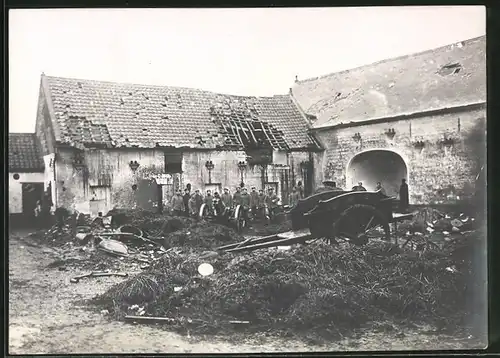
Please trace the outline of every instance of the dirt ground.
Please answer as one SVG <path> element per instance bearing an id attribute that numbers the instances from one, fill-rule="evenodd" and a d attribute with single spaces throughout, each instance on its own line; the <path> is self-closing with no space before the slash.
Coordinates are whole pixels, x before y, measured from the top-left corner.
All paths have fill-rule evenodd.
<path id="1" fill-rule="evenodd" d="M 112 321 L 104 314 L 95 313 L 84 308 L 82 301 L 103 292 L 112 285 L 125 279 L 109 277 L 84 279 L 77 284 L 69 283 L 70 278 L 80 273 L 76 271 L 61 271 L 56 268 L 47 270 L 46 266 L 57 258 L 57 250 L 37 243 L 26 237 L 27 232 L 11 233 L 9 240 L 9 354 L 20 354 L 159 353 L 236 353 L 330 351 L 445 349 L 484 348 L 471 337 L 454 337 L 428 332 L 428 328 L 405 330 L 395 329 L 389 333 L 363 332 L 357 339 L 346 339 L 323 346 L 319 346 L 308 343 L 260 336 L 247 336 L 244 343 L 231 341 L 231 337 L 209 338 L 185 336 L 170 332 L 155 326 L 135 325 Z"/>

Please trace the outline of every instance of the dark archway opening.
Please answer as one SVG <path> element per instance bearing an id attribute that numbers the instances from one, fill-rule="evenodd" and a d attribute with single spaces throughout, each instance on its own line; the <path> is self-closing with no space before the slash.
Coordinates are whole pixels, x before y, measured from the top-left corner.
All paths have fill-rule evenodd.
<path id="1" fill-rule="evenodd" d="M 377 182 L 381 182 L 383 187 L 386 191 L 386 194 L 390 196 L 397 196 L 402 179 L 408 179 L 408 172 L 406 164 L 400 155 L 394 152 L 386 150 L 372 150 L 360 153 L 353 157 L 347 168 L 346 178 L 347 190 L 349 190 L 360 181 L 367 190 L 375 190 Z"/>

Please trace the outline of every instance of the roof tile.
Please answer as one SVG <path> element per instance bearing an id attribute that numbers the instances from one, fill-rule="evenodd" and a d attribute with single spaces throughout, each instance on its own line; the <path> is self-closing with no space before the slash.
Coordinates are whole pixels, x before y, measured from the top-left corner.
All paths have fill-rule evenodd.
<path id="1" fill-rule="evenodd" d="M 41 150 L 37 139 L 34 133 L 9 133 L 8 145 L 9 155 L 9 171 L 40 172 L 44 172 L 44 163 Z"/>
<path id="2" fill-rule="evenodd" d="M 195 137 L 200 136 L 206 141 L 221 130 L 212 120 L 209 108 L 220 100 L 238 100 L 254 104 L 259 114 L 259 120 L 267 122 L 282 132 L 285 140 L 291 148 L 302 148 L 315 144 L 307 132 L 308 124 L 288 95 L 269 97 L 247 97 L 223 95 L 201 90 L 175 87 L 127 84 L 46 76 L 57 122 L 61 129 L 62 137 L 57 139 L 62 143 L 73 144 L 77 142 L 106 144 L 111 145 L 114 141 L 119 146 L 124 144 L 126 139 L 131 144 L 170 146 L 182 143 L 194 148 L 199 147 L 206 148 L 215 144 L 201 145 Z M 303 144 L 299 146 L 292 144 L 299 140 Z M 143 128 L 149 129 L 144 136 Z"/>

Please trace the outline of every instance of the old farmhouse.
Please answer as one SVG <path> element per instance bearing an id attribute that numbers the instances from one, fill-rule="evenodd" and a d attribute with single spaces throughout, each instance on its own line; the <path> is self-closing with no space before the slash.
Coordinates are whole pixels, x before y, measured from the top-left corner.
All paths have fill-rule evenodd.
<path id="1" fill-rule="evenodd" d="M 434 204 L 453 203 L 469 198 L 476 192 L 485 162 L 486 98 L 485 36 L 424 52 L 383 61 L 354 69 L 296 82 L 289 94 L 270 97 L 243 97 L 185 88 L 127 84 L 54 77 L 42 75 L 35 134 L 10 134 L 9 139 L 9 208 L 11 213 L 19 213 L 32 207 L 29 191 L 34 182 L 37 198 L 43 191 L 53 204 L 52 209 L 64 207 L 86 213 L 106 212 L 114 207 L 163 207 L 176 190 L 191 184 L 193 189 L 214 190 L 242 185 L 260 188 L 274 187 L 285 203 L 290 188 L 301 180 L 308 195 L 325 180 L 335 181 L 338 186 L 349 189 L 360 180 L 367 189 L 373 189 L 379 180 L 390 195 L 396 195 L 402 178 L 408 180 L 411 204 Z"/>
<path id="2" fill-rule="evenodd" d="M 305 112 L 314 119 L 312 131 L 325 150 L 319 156 L 315 176 L 317 180 L 329 179 L 349 189 L 360 180 L 367 189 L 374 189 L 379 180 L 390 195 L 395 195 L 403 178 L 408 180 L 411 204 L 447 204 L 469 198 L 475 192 L 477 179 L 486 177 L 480 175 L 486 159 L 485 139 L 486 117 L 486 37 L 484 36 L 424 52 L 387 60 L 361 67 L 320 77 L 296 82 L 291 92 Z"/>
<path id="3" fill-rule="evenodd" d="M 308 131 L 308 121 L 289 95 L 265 98 L 230 96 L 194 89 L 114 83 L 54 77 L 42 75 L 36 129 L 36 134 L 40 141 L 48 174 L 46 184 L 50 183 L 55 207 L 64 207 L 86 213 L 106 212 L 114 207 L 130 207 L 137 206 L 149 209 L 164 205 L 177 189 L 182 189 L 189 183 L 193 189 L 211 189 L 220 191 L 223 187 L 230 187 L 233 192 L 236 186 L 274 187 L 283 196 L 296 181 L 303 181 L 309 192 L 313 190 L 313 153 L 321 148 Z"/>

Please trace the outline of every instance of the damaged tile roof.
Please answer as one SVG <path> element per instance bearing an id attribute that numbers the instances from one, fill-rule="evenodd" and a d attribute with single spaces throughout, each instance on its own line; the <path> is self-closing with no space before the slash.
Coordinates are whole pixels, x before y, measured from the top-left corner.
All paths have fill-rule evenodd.
<path id="1" fill-rule="evenodd" d="M 181 147 L 214 149 L 225 148 L 229 141 L 228 135 L 217 122 L 222 118 L 213 116 L 213 108 L 224 106 L 224 102 L 238 102 L 253 110 L 255 114 L 255 120 L 265 122 L 279 134 L 289 148 L 296 149 L 307 148 L 315 144 L 314 140 L 308 133 L 308 123 L 289 95 L 284 95 L 269 97 L 247 97 L 224 95 L 196 89 L 160 86 L 131 84 L 53 77 L 42 75 L 42 84 L 52 104 L 56 121 L 56 140 L 60 143 L 78 146 L 91 144 L 115 147 Z M 229 117 L 235 112 L 229 108 Z"/>
<path id="2" fill-rule="evenodd" d="M 34 133 L 9 133 L 8 142 L 8 150 L 9 172 L 17 171 L 22 172 L 44 172 L 44 163 L 41 151 L 36 137 Z"/>
<path id="3" fill-rule="evenodd" d="M 318 118 L 313 126 L 317 128 L 404 114 L 409 114 L 429 110 L 486 101 L 486 37 L 484 36 L 419 53 L 386 60 L 357 68 L 297 82 L 292 90 L 293 95 L 304 111 Z"/>

